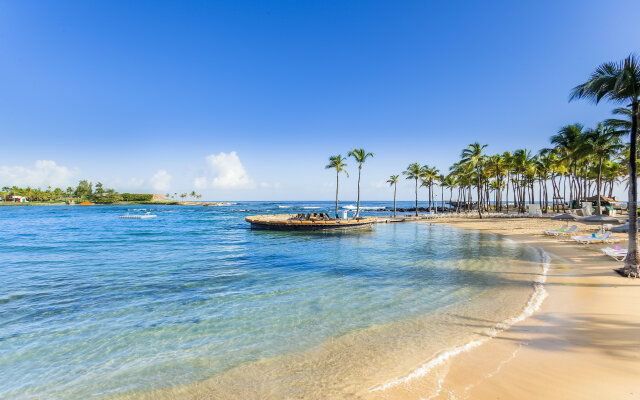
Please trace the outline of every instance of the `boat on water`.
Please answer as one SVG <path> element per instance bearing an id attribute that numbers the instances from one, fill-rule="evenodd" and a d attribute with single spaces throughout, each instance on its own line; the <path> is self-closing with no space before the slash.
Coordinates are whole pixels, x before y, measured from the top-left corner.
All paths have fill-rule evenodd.
<path id="1" fill-rule="evenodd" d="M 312 214 L 285 214 L 248 216 L 244 219 L 250 223 L 252 228 L 279 230 L 305 231 L 369 229 L 377 222 L 377 218 L 373 217 L 364 217 L 353 219 L 348 219 L 330 218 L 326 213 L 314 213 Z"/>
<path id="2" fill-rule="evenodd" d="M 127 214 L 119 217 L 119 218 L 124 219 L 150 219 L 155 218 L 158 216 L 147 211 L 147 213 L 143 214 Z"/>

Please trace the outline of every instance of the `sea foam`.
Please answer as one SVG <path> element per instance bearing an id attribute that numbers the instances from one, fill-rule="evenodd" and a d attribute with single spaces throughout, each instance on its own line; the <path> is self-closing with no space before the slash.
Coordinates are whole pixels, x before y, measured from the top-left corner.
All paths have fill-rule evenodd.
<path id="1" fill-rule="evenodd" d="M 485 337 L 471 341 L 467 343 L 439 353 L 436 357 L 427 362 L 406 376 L 378 386 L 370 390 L 370 392 L 381 391 L 400 385 L 425 376 L 436 367 L 442 365 L 455 356 L 464 352 L 468 351 L 481 345 L 498 335 L 501 332 L 508 329 L 515 324 L 524 320 L 529 317 L 540 308 L 544 300 L 548 295 L 544 285 L 550 265 L 551 259 L 549 255 L 541 249 L 539 249 L 542 262 L 542 272 L 533 283 L 534 291 L 521 313 L 515 317 L 509 318 L 496 324 L 492 327 L 486 329 L 485 333 Z"/>

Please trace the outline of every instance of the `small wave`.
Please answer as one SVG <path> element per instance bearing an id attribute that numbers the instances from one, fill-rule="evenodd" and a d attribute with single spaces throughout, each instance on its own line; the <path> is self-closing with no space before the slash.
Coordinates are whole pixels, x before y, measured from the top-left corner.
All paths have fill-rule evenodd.
<path id="1" fill-rule="evenodd" d="M 278 205 L 278 208 L 292 208 L 292 206 L 286 205 Z"/>
<path id="2" fill-rule="evenodd" d="M 406 376 L 376 387 L 369 392 L 382 391 L 395 386 L 406 383 L 412 380 L 426 376 L 432 369 L 443 364 L 453 357 L 461 353 L 468 351 L 485 343 L 496 336 L 501 332 L 508 329 L 515 324 L 524 320 L 530 316 L 539 309 L 544 300 L 549 295 L 544 287 L 551 260 L 548 254 L 540 249 L 542 260 L 542 274 L 537 277 L 534 283 L 534 291 L 521 314 L 515 317 L 509 318 L 486 330 L 486 336 L 480 339 L 474 340 L 465 344 L 443 352 L 414 371 Z"/>
<path id="3" fill-rule="evenodd" d="M 321 209 L 324 207 L 316 207 L 309 206 L 305 207 L 300 207 L 303 209 Z"/>
<path id="4" fill-rule="evenodd" d="M 360 210 L 384 210 L 387 208 L 384 206 L 360 206 Z M 358 208 L 355 206 L 351 205 L 347 205 L 342 207 L 344 209 L 351 210 L 355 210 Z"/>

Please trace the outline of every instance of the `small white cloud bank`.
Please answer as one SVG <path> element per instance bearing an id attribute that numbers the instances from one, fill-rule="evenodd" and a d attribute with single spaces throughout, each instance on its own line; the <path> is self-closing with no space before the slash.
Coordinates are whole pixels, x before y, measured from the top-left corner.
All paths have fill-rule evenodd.
<path id="1" fill-rule="evenodd" d="M 59 165 L 55 161 L 49 160 L 37 160 L 32 167 L 16 166 L 0 166 L 0 184 L 3 186 L 19 186 L 21 187 L 28 186 L 36 188 L 39 187 L 44 188 L 48 186 L 57 187 L 63 187 L 76 185 L 80 173 L 77 169 Z"/>
<path id="2" fill-rule="evenodd" d="M 206 157 L 205 161 L 206 165 L 205 171 L 203 175 L 195 178 L 193 183 L 195 188 L 201 190 L 209 188 L 220 189 L 224 190 L 231 189 L 252 189 L 256 186 L 253 180 L 249 176 L 236 152 L 232 151 L 228 153 L 222 152 L 218 154 L 212 154 Z"/>
<path id="3" fill-rule="evenodd" d="M 150 179 L 150 183 L 152 188 L 156 191 L 166 191 L 170 189 L 171 181 L 171 176 L 166 170 L 162 169 L 156 172 Z"/>

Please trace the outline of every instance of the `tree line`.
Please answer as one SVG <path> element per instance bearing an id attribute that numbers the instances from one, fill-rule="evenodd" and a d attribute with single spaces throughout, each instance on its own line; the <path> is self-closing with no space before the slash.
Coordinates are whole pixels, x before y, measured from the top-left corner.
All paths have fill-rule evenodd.
<path id="1" fill-rule="evenodd" d="M 612 110 L 612 117 L 588 128 L 579 123 L 565 125 L 554 135 L 550 137 L 550 146 L 534 154 L 526 148 L 499 154 L 486 154 L 487 145 L 475 142 L 463 149 L 458 160 L 443 174 L 435 167 L 412 162 L 401 174 L 413 181 L 415 188 L 415 214 L 418 215 L 418 192 L 420 187 L 427 188 L 429 208 L 434 204 L 434 191 L 439 185 L 444 203 L 444 189 L 449 190 L 449 205 L 455 204 L 455 211 L 477 209 L 479 217 L 491 208 L 500 211 L 509 211 L 509 204 L 522 213 L 526 204 L 540 203 L 545 214 L 550 209 L 556 212 L 575 206 L 591 196 L 596 196 L 596 212 L 600 214 L 602 196 L 612 197 L 614 186 L 624 182 L 629 191 L 628 201 L 629 217 L 629 246 L 623 273 L 628 276 L 640 276 L 637 236 L 637 190 L 637 159 L 638 112 L 640 100 L 640 61 L 634 54 L 619 62 L 610 62 L 600 65 L 586 81 L 571 90 L 569 101 L 584 99 L 599 104 L 603 99 L 623 106 Z M 336 217 L 338 217 L 338 198 L 339 178 L 341 171 L 348 176 L 346 159 L 339 154 L 330 157 L 327 167 L 336 171 Z M 374 155 L 359 148 L 348 153 L 358 164 L 358 193 L 356 218 L 360 208 L 360 176 L 364 160 Z M 392 174 L 387 181 L 394 189 L 394 217 L 396 214 L 396 190 L 399 177 Z"/>
<path id="2" fill-rule="evenodd" d="M 3 186 L 0 192 L 0 198 L 4 201 L 13 196 L 20 196 L 25 197 L 28 202 L 61 202 L 71 199 L 75 201 L 88 201 L 100 204 L 111 204 L 124 201 L 131 202 L 147 202 L 152 200 L 153 194 L 125 193 L 119 193 L 111 188 L 106 188 L 100 181 L 95 184 L 87 180 L 80 180 L 78 184 L 75 188 L 70 186 L 65 189 L 49 186 L 45 189 L 38 188 L 11 186 Z M 173 194 L 168 193 L 165 195 L 167 199 L 176 199 L 181 198 L 183 201 L 190 197 L 194 199 L 199 199 L 203 196 L 193 191 L 190 193 Z"/>

